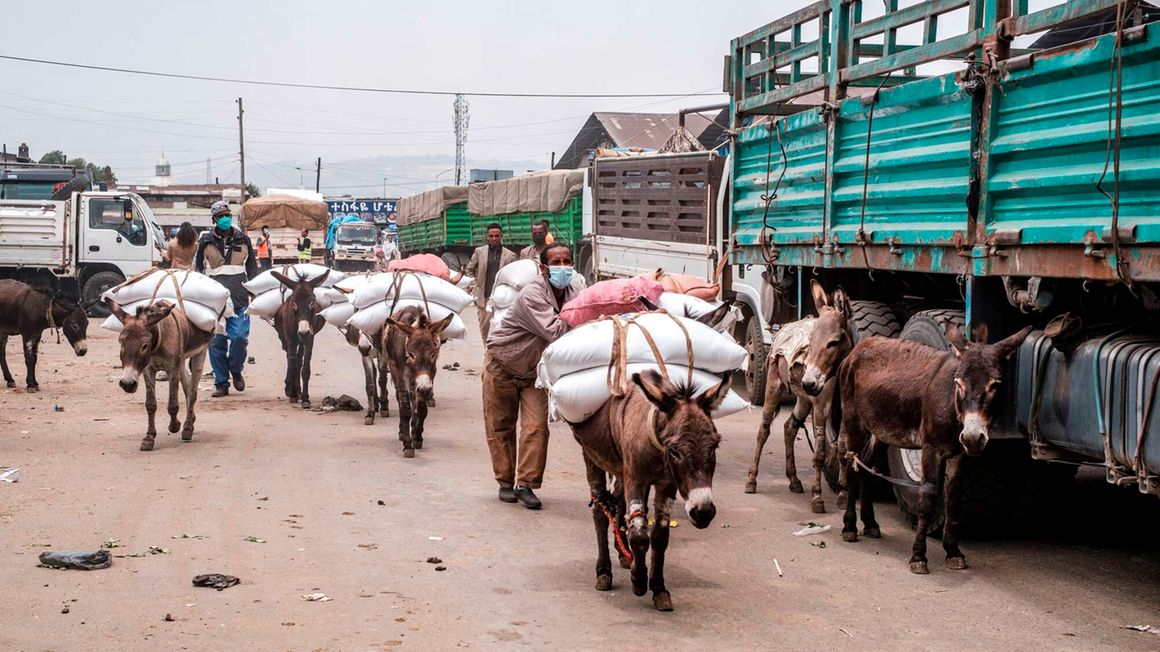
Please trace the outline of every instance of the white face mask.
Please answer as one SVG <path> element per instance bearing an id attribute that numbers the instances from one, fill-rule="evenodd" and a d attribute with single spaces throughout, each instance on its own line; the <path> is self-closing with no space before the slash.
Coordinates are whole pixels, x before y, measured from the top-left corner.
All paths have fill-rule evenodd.
<path id="1" fill-rule="evenodd" d="M 563 289 L 569 286 L 572 280 L 574 273 L 574 268 L 571 266 L 550 266 L 548 269 L 548 278 L 551 285 L 557 289 Z"/>

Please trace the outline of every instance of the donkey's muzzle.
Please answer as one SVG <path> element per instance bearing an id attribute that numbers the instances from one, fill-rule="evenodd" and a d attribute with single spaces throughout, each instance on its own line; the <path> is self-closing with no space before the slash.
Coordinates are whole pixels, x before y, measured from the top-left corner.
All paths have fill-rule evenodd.
<path id="1" fill-rule="evenodd" d="M 86 340 L 83 339 L 73 343 L 73 347 L 75 354 L 79 357 L 84 357 L 87 353 L 87 345 Z"/>
<path id="2" fill-rule="evenodd" d="M 715 506 L 713 502 L 711 489 L 703 487 L 690 490 L 686 504 L 686 511 L 691 521 L 696 528 L 703 529 L 709 526 L 716 514 Z"/>
<path id="3" fill-rule="evenodd" d="M 121 379 L 119 382 L 120 387 L 127 393 L 134 393 L 137 389 L 139 384 L 137 380 Z"/>

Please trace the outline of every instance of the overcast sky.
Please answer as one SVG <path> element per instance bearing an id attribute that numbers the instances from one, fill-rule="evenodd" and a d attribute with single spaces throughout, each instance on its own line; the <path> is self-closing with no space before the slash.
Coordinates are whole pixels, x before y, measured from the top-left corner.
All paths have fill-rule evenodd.
<path id="1" fill-rule="evenodd" d="M 200 0 L 195 2 L 108 0 L 74 9 L 31 2 L 6 3 L 0 11 L 5 26 L 0 54 L 187 74 L 323 84 L 439 90 L 570 93 L 719 93 L 729 40 L 809 3 L 805 0 L 744 1 L 666 0 L 662 1 L 590 0 L 583 2 L 488 0 L 401 2 L 358 0 L 305 1 Z M 122 181 L 146 181 L 162 149 L 173 164 L 174 175 L 184 182 L 205 182 L 207 156 L 221 181 L 237 180 L 236 97 L 244 96 L 248 178 L 262 186 L 312 184 L 314 158 L 323 157 L 323 192 L 365 194 L 380 189 L 387 165 L 372 157 L 427 155 L 453 156 L 452 98 L 263 87 L 80 70 L 0 59 L 0 139 L 10 150 L 27 141 L 36 157 L 51 149 L 113 165 Z M 667 99 L 564 99 L 470 98 L 469 166 L 547 166 L 551 151 L 562 152 L 592 111 L 663 111 L 726 100 L 721 94 Z M 407 173 L 391 165 L 388 195 L 410 194 L 450 162 L 437 161 Z M 868 17 L 877 3 L 866 2 Z"/>
<path id="2" fill-rule="evenodd" d="M 804 4 L 805 0 L 733 3 L 729 10 L 703 0 L 550 2 L 499 0 L 400 2 L 350 0 L 255 2 L 245 0 L 182 2 L 114 0 L 48 12 L 40 3 L 6 3 L 0 53 L 89 64 L 204 75 L 340 85 L 470 91 L 589 93 L 693 93 L 720 91 L 723 59 L 730 39 Z M 10 150 L 27 141 L 37 157 L 52 148 L 114 166 L 122 180 L 142 181 L 151 176 L 154 161 L 163 149 L 181 181 L 204 182 L 207 156 L 214 175 L 237 180 L 236 97 L 244 97 L 248 177 L 265 185 L 299 181 L 299 173 L 286 164 L 312 167 L 316 156 L 324 158 L 323 191 L 362 184 L 381 189 L 382 172 L 371 168 L 327 169 L 327 163 L 387 155 L 454 154 L 452 98 L 270 88 L 79 70 L 0 60 L 0 139 Z M 666 111 L 725 99 L 722 95 L 668 99 L 548 99 L 470 98 L 469 163 L 491 160 L 549 161 L 549 151 L 562 152 L 589 113 L 599 110 Z M 410 191 L 391 185 L 392 195 Z"/>

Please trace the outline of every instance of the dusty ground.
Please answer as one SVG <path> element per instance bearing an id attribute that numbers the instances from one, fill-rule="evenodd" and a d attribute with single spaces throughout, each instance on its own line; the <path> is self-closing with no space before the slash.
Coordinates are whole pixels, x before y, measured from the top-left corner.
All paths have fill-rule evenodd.
<path id="1" fill-rule="evenodd" d="M 842 544 L 838 514 L 812 515 L 806 498 L 786 492 L 780 445 L 770 442 L 759 495 L 742 494 L 758 414 L 724 418 L 715 495 L 719 514 L 709 530 L 695 531 L 680 513 L 669 556 L 668 579 L 677 611 L 662 615 L 629 591 L 626 572 L 617 570 L 615 591 L 595 592 L 593 533 L 579 451 L 566 428 L 554 428 L 542 513 L 497 502 L 482 433 L 479 378 L 467 372 L 440 372 L 425 448 L 412 461 L 401 458 L 394 418 L 364 427 L 361 414 L 305 412 L 279 399 L 284 362 L 271 327 L 255 323 L 248 392 L 225 399 L 201 398 L 195 440 L 188 445 L 163 432 L 151 454 L 136 450 L 144 431 L 143 394 L 126 395 L 116 386 L 116 339 L 93 322 L 89 356 L 80 358 L 45 338 L 39 395 L 0 389 L 0 465 L 21 467 L 21 482 L 0 487 L 0 650 L 313 650 L 444 649 L 448 648 L 681 649 L 1159 649 L 1160 636 L 1122 629 L 1124 625 L 1160 624 L 1160 552 L 1156 547 L 1158 504 L 1106 486 L 1098 476 L 1081 482 L 1081 500 L 1057 532 L 1020 540 L 966 542 L 969 571 L 945 571 L 937 541 L 932 542 L 932 575 L 915 577 L 906 570 L 912 535 L 889 503 L 879 507 L 884 539 Z M 347 393 L 362 399 L 358 359 L 332 329 L 319 336 L 312 396 Z M 88 572 L 37 568 L 41 550 L 96 548 L 112 537 L 123 545 L 112 552 L 126 555 L 164 546 L 171 553 L 118 558 L 110 569 Z M 479 370 L 482 349 L 476 339 L 448 345 L 441 361 Z M 191 577 L 211 571 L 237 575 L 243 584 L 221 592 L 191 586 Z M 790 533 L 811 520 L 835 526 L 823 535 L 796 539 Z M 328 594 L 330 602 L 302 601 L 312 591 Z M 442 558 L 443 573 L 425 559 Z"/>

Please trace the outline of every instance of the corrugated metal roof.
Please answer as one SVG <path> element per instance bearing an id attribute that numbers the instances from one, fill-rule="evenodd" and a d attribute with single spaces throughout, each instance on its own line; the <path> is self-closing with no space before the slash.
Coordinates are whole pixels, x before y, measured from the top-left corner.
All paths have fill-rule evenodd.
<path id="1" fill-rule="evenodd" d="M 661 148 L 675 132 L 679 123 L 678 115 L 674 113 L 598 112 L 592 114 L 559 159 L 556 169 L 577 168 L 586 162 L 588 152 L 599 147 L 637 147 L 656 150 Z M 716 115 L 688 114 L 685 120 L 685 126 L 708 150 L 721 143 L 727 118 L 726 111 Z"/>

